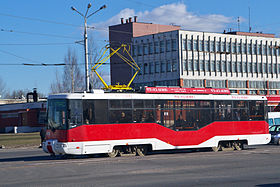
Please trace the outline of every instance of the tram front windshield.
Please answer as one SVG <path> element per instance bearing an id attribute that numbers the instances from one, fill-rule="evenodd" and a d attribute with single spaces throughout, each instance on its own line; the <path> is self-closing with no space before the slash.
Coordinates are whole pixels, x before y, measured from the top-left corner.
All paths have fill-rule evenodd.
<path id="1" fill-rule="evenodd" d="M 53 130 L 60 129 L 67 129 L 67 101 L 65 100 L 56 99 L 54 100 L 48 100 L 48 128 Z"/>

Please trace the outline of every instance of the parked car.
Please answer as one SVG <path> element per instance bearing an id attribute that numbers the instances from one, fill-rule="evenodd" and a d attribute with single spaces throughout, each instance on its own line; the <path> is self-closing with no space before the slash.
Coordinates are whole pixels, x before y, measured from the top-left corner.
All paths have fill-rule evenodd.
<path id="1" fill-rule="evenodd" d="M 271 135 L 271 142 L 269 142 L 275 144 L 280 145 L 280 125 L 274 125 L 269 128 L 269 132 Z"/>

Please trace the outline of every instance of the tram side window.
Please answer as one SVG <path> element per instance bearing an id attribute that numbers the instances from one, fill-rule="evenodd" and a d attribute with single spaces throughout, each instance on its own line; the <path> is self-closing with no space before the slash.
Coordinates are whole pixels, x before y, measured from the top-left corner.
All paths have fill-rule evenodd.
<path id="1" fill-rule="evenodd" d="M 82 105 L 82 101 L 80 100 L 69 100 L 69 128 L 72 128 L 82 124 L 82 118 L 83 114 Z"/>
<path id="2" fill-rule="evenodd" d="M 132 106 L 132 100 L 109 100 L 109 104 L 110 108 L 131 108 Z"/>
<path id="3" fill-rule="evenodd" d="M 233 120 L 236 121 L 245 121 L 249 120 L 248 109 L 248 101 L 233 101 L 233 111 L 232 109 L 233 116 Z"/>
<path id="4" fill-rule="evenodd" d="M 214 104 L 215 107 L 214 118 L 215 121 L 231 121 L 233 117 L 232 110 L 232 105 L 233 107 L 232 101 L 215 101 Z"/>
<path id="5" fill-rule="evenodd" d="M 249 101 L 249 113 L 250 111 L 249 118 L 251 120 L 264 120 L 264 101 Z"/>
<path id="6" fill-rule="evenodd" d="M 154 110 L 146 109 L 135 109 L 133 112 L 133 122 L 140 123 L 154 123 L 155 121 L 154 114 Z"/>
<path id="7" fill-rule="evenodd" d="M 108 112 L 107 114 L 108 108 L 108 101 L 106 100 L 95 100 L 94 103 L 95 109 L 94 107 L 95 124 L 104 124 L 108 123 Z"/>
<path id="8" fill-rule="evenodd" d="M 130 110 L 110 110 L 109 113 L 109 119 L 110 123 L 131 123 L 132 121 L 132 111 Z"/>
<path id="9" fill-rule="evenodd" d="M 94 100 L 83 100 L 83 116 L 84 124 L 94 124 L 95 122 L 95 115 Z"/>

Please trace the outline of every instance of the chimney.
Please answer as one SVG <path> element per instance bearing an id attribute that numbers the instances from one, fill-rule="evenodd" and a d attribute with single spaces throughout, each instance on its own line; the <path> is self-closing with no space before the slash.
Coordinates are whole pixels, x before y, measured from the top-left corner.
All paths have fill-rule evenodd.
<path id="1" fill-rule="evenodd" d="M 134 16 L 134 22 L 137 22 L 137 16 Z"/>
<path id="2" fill-rule="evenodd" d="M 126 23 L 128 23 L 128 21 L 130 20 L 126 19 Z"/>
<path id="3" fill-rule="evenodd" d="M 133 22 L 132 21 L 132 17 L 129 17 L 129 23 Z"/>
<path id="4" fill-rule="evenodd" d="M 124 18 L 121 18 L 121 24 L 124 24 Z"/>

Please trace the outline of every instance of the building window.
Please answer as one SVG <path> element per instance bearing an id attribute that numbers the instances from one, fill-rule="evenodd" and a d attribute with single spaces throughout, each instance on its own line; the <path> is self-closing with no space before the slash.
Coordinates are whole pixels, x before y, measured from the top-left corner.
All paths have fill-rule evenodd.
<path id="1" fill-rule="evenodd" d="M 253 46 L 252 50 L 252 54 L 255 55 L 257 54 L 257 44 L 253 44 L 252 48 Z"/>
<path id="2" fill-rule="evenodd" d="M 161 73 L 167 72 L 166 71 L 166 64 L 163 60 L 161 63 Z"/>
<path id="3" fill-rule="evenodd" d="M 257 90 L 250 90 L 249 93 L 251 95 L 257 95 Z"/>
<path id="4" fill-rule="evenodd" d="M 241 62 L 237 62 L 237 72 L 240 73 L 241 73 Z"/>
<path id="5" fill-rule="evenodd" d="M 133 45 L 132 48 L 132 54 L 133 52 L 132 56 L 137 56 L 137 45 Z"/>
<path id="6" fill-rule="evenodd" d="M 138 75 L 142 75 L 143 73 L 142 64 L 137 65 L 139 66 L 140 70 L 138 74 Z"/>
<path id="7" fill-rule="evenodd" d="M 280 82 L 270 81 L 269 84 L 269 89 L 279 89 L 280 87 Z"/>
<path id="8" fill-rule="evenodd" d="M 266 89 L 266 82 L 264 81 L 249 81 L 249 88 L 265 89 Z"/>
<path id="9" fill-rule="evenodd" d="M 149 64 L 149 73 L 152 74 L 155 72 L 154 68 L 154 64 L 155 63 L 151 62 Z"/>
<path id="10" fill-rule="evenodd" d="M 277 57 L 278 56 L 280 56 L 280 50 L 279 46 L 276 50 Z"/>
<path id="11" fill-rule="evenodd" d="M 241 51 L 242 49 L 242 54 L 245 54 L 246 52 L 246 45 L 247 44 L 243 43 L 241 45 L 242 47 Z"/>
<path id="12" fill-rule="evenodd" d="M 166 43 L 166 51 L 169 52 L 171 51 L 171 40 L 167 40 Z"/>
<path id="13" fill-rule="evenodd" d="M 267 51 L 268 55 L 271 55 L 271 52 L 272 46 L 267 46 Z"/>
<path id="14" fill-rule="evenodd" d="M 262 45 L 262 55 L 267 55 L 267 49 L 265 45 Z"/>
<path id="15" fill-rule="evenodd" d="M 138 45 L 138 56 L 139 56 L 143 55 L 143 45 Z"/>
<path id="16" fill-rule="evenodd" d="M 205 70 L 203 60 L 199 60 L 199 69 L 200 71 L 204 71 Z"/>
<path id="17" fill-rule="evenodd" d="M 226 52 L 229 53 L 231 52 L 231 46 L 229 42 L 227 42 L 226 45 Z"/>
<path id="18" fill-rule="evenodd" d="M 199 51 L 203 51 L 203 41 L 201 40 L 199 40 Z"/>
<path id="19" fill-rule="evenodd" d="M 226 72 L 226 61 L 222 61 L 222 72 Z"/>
<path id="20" fill-rule="evenodd" d="M 236 63 L 237 62 L 232 62 L 232 72 L 235 73 L 237 72 Z"/>
<path id="21" fill-rule="evenodd" d="M 149 43 L 149 54 L 153 54 L 154 52 L 154 48 L 153 43 Z"/>
<path id="22" fill-rule="evenodd" d="M 193 62 L 190 58 L 188 61 L 188 69 L 189 71 L 193 71 Z"/>
<path id="23" fill-rule="evenodd" d="M 146 44 L 143 45 L 144 51 L 144 55 L 148 55 L 148 45 Z"/>
<path id="24" fill-rule="evenodd" d="M 273 64 L 272 73 L 275 74 L 276 74 L 277 66 L 277 64 Z"/>
<path id="25" fill-rule="evenodd" d="M 232 67 L 230 62 L 227 62 L 227 72 L 232 72 Z"/>
<path id="26" fill-rule="evenodd" d="M 210 65 L 209 60 L 205 60 L 205 71 L 210 72 Z"/>
<path id="27" fill-rule="evenodd" d="M 252 62 L 248 62 L 248 73 L 252 73 Z"/>
<path id="28" fill-rule="evenodd" d="M 198 60 L 194 60 L 194 71 L 198 71 L 199 69 L 198 70 L 199 67 Z"/>
<path id="29" fill-rule="evenodd" d="M 267 64 L 265 63 L 263 63 L 263 67 L 262 70 L 263 68 L 263 73 L 267 73 Z"/>
<path id="30" fill-rule="evenodd" d="M 241 43 L 238 43 L 237 46 L 237 54 L 240 54 L 241 52 Z"/>
<path id="31" fill-rule="evenodd" d="M 187 40 L 187 50 L 192 50 L 192 44 L 191 40 Z"/>
<path id="32" fill-rule="evenodd" d="M 214 72 L 215 72 L 216 68 L 215 66 L 215 62 L 212 60 L 211 61 L 211 65 L 210 63 L 211 67 L 211 71 Z"/>
<path id="33" fill-rule="evenodd" d="M 210 52 L 214 52 L 215 44 L 214 46 L 214 41 L 210 41 Z"/>
<path id="34" fill-rule="evenodd" d="M 254 62 L 253 65 L 252 69 L 253 67 L 253 73 L 257 73 L 257 63 Z"/>
<path id="35" fill-rule="evenodd" d="M 262 73 L 262 64 L 260 63 L 258 63 L 258 68 L 257 66 L 258 72 L 258 73 Z"/>
<path id="36" fill-rule="evenodd" d="M 246 81 L 237 81 L 229 80 L 228 83 L 229 88 L 246 88 Z"/>
<path id="37" fill-rule="evenodd" d="M 216 41 L 216 52 L 220 52 L 221 51 L 220 48 L 221 48 L 220 45 L 221 45 L 220 41 Z"/>
<path id="38" fill-rule="evenodd" d="M 146 62 L 144 65 L 144 74 L 148 74 L 149 73 L 148 68 L 148 64 Z"/>
<path id="39" fill-rule="evenodd" d="M 223 80 L 206 80 L 206 87 L 217 88 L 225 88 L 226 86 L 225 81 Z"/>
<path id="40" fill-rule="evenodd" d="M 221 63 L 220 61 L 216 61 L 216 71 L 219 72 L 220 72 L 221 68 L 220 69 L 221 65 L 220 67 Z"/>
<path id="41" fill-rule="evenodd" d="M 172 72 L 176 72 L 177 70 L 177 60 L 175 59 L 173 59 L 171 69 Z"/>
<path id="42" fill-rule="evenodd" d="M 160 71 L 160 65 L 158 61 L 156 61 L 155 64 L 155 73 L 159 73 Z"/>
<path id="43" fill-rule="evenodd" d="M 205 52 L 209 52 L 209 42 L 207 41 L 205 41 L 204 46 L 204 50 Z"/>
<path id="44" fill-rule="evenodd" d="M 267 93 L 267 91 L 265 90 L 259 90 L 259 94 L 262 95 L 266 95 Z"/>
<path id="45" fill-rule="evenodd" d="M 196 51 L 197 51 L 197 40 L 193 40 L 193 50 Z"/>
<path id="46" fill-rule="evenodd" d="M 204 87 L 203 82 L 203 80 L 194 80 L 184 79 L 183 84 L 184 82 L 184 87 L 190 88 L 194 87 L 198 88 L 196 87 Z"/>
<path id="47" fill-rule="evenodd" d="M 268 67 L 268 73 L 271 74 L 272 72 L 272 66 L 269 62 Z"/>
<path id="48" fill-rule="evenodd" d="M 186 39 L 183 39 L 182 42 L 182 50 L 186 50 Z"/>
<path id="49" fill-rule="evenodd" d="M 172 46 L 172 51 L 176 51 L 177 49 L 177 40 L 175 39 L 170 40 L 172 41 L 172 42 L 171 46 L 172 44 L 171 48 Z"/>
<path id="50" fill-rule="evenodd" d="M 257 55 L 261 55 L 261 52 L 262 48 L 260 44 L 257 44 Z"/>
<path id="51" fill-rule="evenodd" d="M 186 58 L 184 61 L 184 70 L 187 71 L 188 69 L 187 68 L 188 66 Z"/>
<path id="52" fill-rule="evenodd" d="M 247 54 L 252 54 L 252 44 L 248 44 L 247 47 Z"/>
<path id="53" fill-rule="evenodd" d="M 163 53 L 164 51 L 164 41 L 160 41 L 160 53 Z"/>
<path id="54" fill-rule="evenodd" d="M 167 60 L 167 72 L 171 72 L 171 61 L 169 60 Z"/>
<path id="55" fill-rule="evenodd" d="M 247 72 L 247 67 L 246 62 L 243 62 L 242 65 L 242 72 L 245 73 Z"/>
<path id="56" fill-rule="evenodd" d="M 221 47 L 220 51 L 223 52 L 225 52 L 225 42 L 221 42 Z"/>
<path id="57" fill-rule="evenodd" d="M 155 42 L 154 45 L 155 49 L 155 53 L 158 54 L 159 52 L 159 42 Z"/>
<path id="58" fill-rule="evenodd" d="M 236 43 L 233 42 L 232 45 L 232 53 L 236 53 Z"/>

